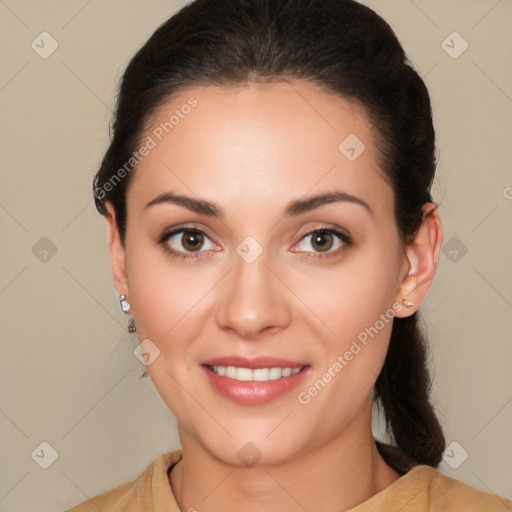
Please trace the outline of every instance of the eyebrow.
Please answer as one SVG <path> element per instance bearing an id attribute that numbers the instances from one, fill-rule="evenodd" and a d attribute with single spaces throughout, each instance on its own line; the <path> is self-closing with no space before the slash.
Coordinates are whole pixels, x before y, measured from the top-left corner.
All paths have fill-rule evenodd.
<path id="1" fill-rule="evenodd" d="M 367 202 L 353 195 L 340 191 L 333 191 L 320 194 L 304 199 L 293 200 L 285 207 L 284 214 L 285 217 L 293 217 L 308 212 L 325 205 L 336 202 L 347 202 L 363 206 L 373 216 L 373 211 Z M 224 213 L 221 207 L 215 203 L 202 199 L 198 199 L 187 196 L 175 194 L 171 192 L 166 192 L 159 195 L 147 204 L 144 209 L 145 211 L 151 207 L 160 204 L 174 204 L 188 209 L 196 213 L 216 217 L 220 219 L 224 218 Z"/>

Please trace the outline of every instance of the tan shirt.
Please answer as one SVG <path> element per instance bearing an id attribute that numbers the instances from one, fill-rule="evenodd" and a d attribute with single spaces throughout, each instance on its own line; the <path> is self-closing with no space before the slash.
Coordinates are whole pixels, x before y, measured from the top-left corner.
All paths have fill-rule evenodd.
<path id="1" fill-rule="evenodd" d="M 512 512 L 512 501 L 480 490 L 445 475 L 430 466 L 417 465 L 385 489 L 349 511 L 352 512 L 391 512 L 395 511 L 412 512 Z M 110 490 L 65 511 L 66 512 L 96 512 L 100 510 L 106 512 L 180 512 L 169 483 L 167 472 L 170 466 L 182 459 L 182 449 L 164 453 L 153 460 L 140 476 L 134 480 Z"/>

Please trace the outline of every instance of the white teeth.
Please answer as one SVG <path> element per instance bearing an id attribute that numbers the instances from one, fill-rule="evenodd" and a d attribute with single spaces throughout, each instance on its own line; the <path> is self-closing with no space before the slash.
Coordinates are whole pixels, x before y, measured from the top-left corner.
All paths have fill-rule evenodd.
<path id="1" fill-rule="evenodd" d="M 278 379 L 282 377 L 288 377 L 296 374 L 304 368 L 285 368 L 277 367 L 269 368 L 251 369 L 247 368 L 230 366 L 226 367 L 222 366 L 210 366 L 213 371 L 219 375 L 228 377 L 240 381 L 254 381 L 263 382 Z"/>
<path id="2" fill-rule="evenodd" d="M 274 380 L 279 378 L 282 376 L 282 372 L 281 368 L 277 367 L 274 367 L 270 369 L 269 374 L 269 378 L 270 380 Z"/>
<path id="3" fill-rule="evenodd" d="M 236 375 L 235 379 L 241 381 L 249 381 L 253 380 L 253 372 L 251 369 L 245 368 L 236 368 Z"/>
<path id="4" fill-rule="evenodd" d="M 253 374 L 253 376 L 252 380 L 261 382 L 270 380 L 269 379 L 270 369 L 268 368 L 264 368 L 260 369 L 256 369 L 252 370 Z"/>
<path id="5" fill-rule="evenodd" d="M 234 367 L 229 366 L 231 367 L 225 367 L 225 376 L 231 378 L 236 379 L 237 369 Z"/>
<path id="6" fill-rule="evenodd" d="M 282 371 L 282 375 L 283 377 L 287 377 L 292 375 L 292 369 L 290 368 L 283 368 Z"/>

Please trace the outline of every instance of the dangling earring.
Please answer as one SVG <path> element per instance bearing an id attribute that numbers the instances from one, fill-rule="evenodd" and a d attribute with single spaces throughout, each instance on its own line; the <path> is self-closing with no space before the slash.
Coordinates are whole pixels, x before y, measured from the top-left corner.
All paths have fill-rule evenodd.
<path id="1" fill-rule="evenodd" d="M 124 313 L 129 314 L 129 313 L 131 309 L 131 304 L 127 301 L 126 296 L 127 295 L 124 294 L 120 295 L 119 300 L 121 308 Z M 134 318 L 132 317 L 129 322 L 127 329 L 128 333 L 132 333 L 136 332 L 136 328 Z"/>
<path id="2" fill-rule="evenodd" d="M 136 332 L 136 328 L 134 319 L 132 318 L 129 322 L 127 329 L 128 333 L 132 333 Z"/>
<path id="3" fill-rule="evenodd" d="M 127 295 L 124 294 L 120 295 L 119 300 L 121 308 L 124 313 L 129 313 L 129 312 L 131 308 L 131 304 L 126 300 L 126 296 Z"/>
<path id="4" fill-rule="evenodd" d="M 404 298 L 403 300 L 402 298 L 402 302 L 406 308 L 412 308 L 414 305 L 414 303 L 410 301 L 409 301 Z"/>

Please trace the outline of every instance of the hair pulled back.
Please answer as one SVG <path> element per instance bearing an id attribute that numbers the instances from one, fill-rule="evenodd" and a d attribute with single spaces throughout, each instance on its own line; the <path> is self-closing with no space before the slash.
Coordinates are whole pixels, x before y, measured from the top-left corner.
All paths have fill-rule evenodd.
<path id="1" fill-rule="evenodd" d="M 126 194 L 133 172 L 112 185 L 112 177 L 133 156 L 156 109 L 189 87 L 214 85 L 227 86 L 251 82 L 308 81 L 360 105 L 376 129 L 380 171 L 394 190 L 394 212 L 399 233 L 404 242 L 413 238 L 423 219 L 422 205 L 432 201 L 430 191 L 436 167 L 435 140 L 430 101 L 425 84 L 412 67 L 391 27 L 371 9 L 352 0 L 196 0 L 179 11 L 160 26 L 129 63 L 121 80 L 112 127 L 111 143 L 103 158 L 93 184 L 96 207 L 101 214 L 106 215 L 105 202 L 111 202 L 114 208 L 121 237 L 124 242 L 126 227 Z M 418 325 L 416 313 L 406 318 L 394 318 L 389 349 L 381 372 L 375 384 L 374 399 L 384 411 L 387 428 L 396 446 L 392 447 L 378 443 L 379 450 L 398 471 L 404 472 L 413 464 L 438 465 L 445 447 L 444 435 L 429 400 L 431 382 L 427 365 L 427 342 Z"/>

